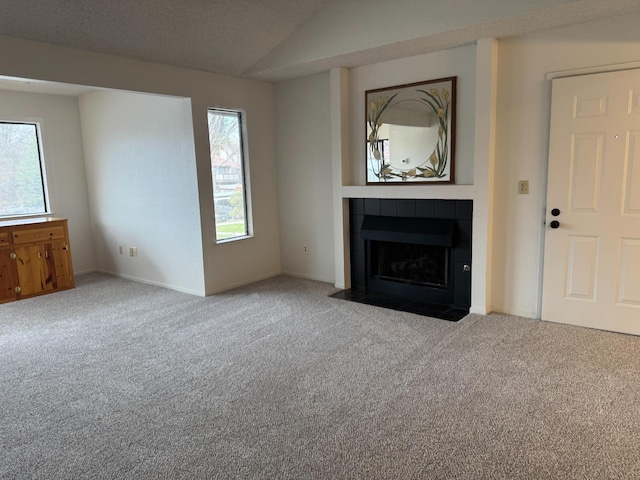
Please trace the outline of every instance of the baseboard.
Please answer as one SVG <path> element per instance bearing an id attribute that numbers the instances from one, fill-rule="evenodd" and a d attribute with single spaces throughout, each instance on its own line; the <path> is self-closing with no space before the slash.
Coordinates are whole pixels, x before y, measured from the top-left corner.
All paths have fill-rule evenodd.
<path id="1" fill-rule="evenodd" d="M 96 267 L 95 269 L 78 271 L 74 271 L 74 276 L 79 276 L 94 273 L 99 272 L 99 271 Z"/>
<path id="2" fill-rule="evenodd" d="M 469 310 L 469 313 L 481 315 L 486 315 L 493 310 L 490 308 L 475 307 L 471 306 Z"/>
<path id="3" fill-rule="evenodd" d="M 303 273 L 287 271 L 283 271 L 282 274 L 294 277 L 317 281 L 321 282 L 326 283 L 334 284 L 336 279 L 313 275 Z"/>
<path id="4" fill-rule="evenodd" d="M 102 273 L 125 279 L 141 283 L 165 288 L 183 293 L 204 297 L 205 295 L 204 291 L 199 291 L 188 289 L 183 288 L 172 285 L 131 276 L 109 271 L 100 269 L 98 269 L 95 271 Z"/>
<path id="5" fill-rule="evenodd" d="M 504 306 L 502 307 L 496 307 L 490 311 L 492 312 L 515 316 L 532 319 L 537 319 L 536 312 L 510 307 Z"/>
<path id="6" fill-rule="evenodd" d="M 275 272 L 273 272 L 257 276 L 247 280 L 227 285 L 219 289 L 209 292 L 207 292 L 207 296 L 213 295 L 244 286 L 247 285 L 283 274 L 280 270 Z"/>
<path id="7" fill-rule="evenodd" d="M 100 269 L 80 273 L 76 273 L 75 275 L 98 272 L 125 279 L 145 284 L 156 286 L 203 297 L 220 293 L 271 278 L 280 275 L 285 275 L 333 284 L 334 280 L 317 276 L 302 274 L 295 272 L 288 272 L 276 271 L 261 275 L 239 282 L 224 286 L 223 288 L 209 292 L 205 292 L 186 289 L 172 285 L 140 278 L 132 276 Z"/>

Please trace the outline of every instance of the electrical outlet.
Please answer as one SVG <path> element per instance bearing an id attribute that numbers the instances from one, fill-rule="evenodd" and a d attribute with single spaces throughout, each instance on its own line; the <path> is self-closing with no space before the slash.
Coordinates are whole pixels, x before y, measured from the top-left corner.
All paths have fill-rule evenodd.
<path id="1" fill-rule="evenodd" d="M 119 245 L 118 248 L 119 253 L 121 256 L 124 252 L 124 248 L 123 245 Z"/>
<path id="2" fill-rule="evenodd" d="M 304 253 L 304 254 L 308 254 L 309 250 L 308 245 L 304 245 L 303 249 Z"/>
<path id="3" fill-rule="evenodd" d="M 529 192 L 529 184 L 528 180 L 520 180 L 518 183 L 518 193 L 521 194 L 528 194 Z"/>
<path id="4" fill-rule="evenodd" d="M 131 247 L 130 250 L 130 256 L 133 257 L 137 257 L 138 255 L 138 251 L 137 247 Z"/>

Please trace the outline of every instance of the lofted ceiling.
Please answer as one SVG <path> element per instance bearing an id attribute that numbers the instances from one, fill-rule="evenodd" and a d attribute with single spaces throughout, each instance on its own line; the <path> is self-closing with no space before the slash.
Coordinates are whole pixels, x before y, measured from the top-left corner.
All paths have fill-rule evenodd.
<path id="1" fill-rule="evenodd" d="M 120 0 L 98 1 L 76 0 L 0 0 L 0 34 L 19 38 L 224 74 L 273 81 L 278 81 L 318 72 L 337 66 L 348 67 L 435 51 L 472 43 L 480 38 L 512 36 L 640 10 L 640 0 L 308 0 Z"/>

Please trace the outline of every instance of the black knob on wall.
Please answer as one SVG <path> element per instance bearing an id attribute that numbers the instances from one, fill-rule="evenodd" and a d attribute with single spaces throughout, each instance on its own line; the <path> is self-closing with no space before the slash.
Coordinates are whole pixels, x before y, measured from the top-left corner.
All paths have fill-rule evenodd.
<path id="1" fill-rule="evenodd" d="M 561 212 L 560 211 L 559 209 L 555 208 L 551 210 L 551 215 L 555 217 L 559 216 Z"/>
<path id="2" fill-rule="evenodd" d="M 560 222 L 559 222 L 555 220 L 550 222 L 550 226 L 552 229 L 556 229 L 560 226 Z"/>

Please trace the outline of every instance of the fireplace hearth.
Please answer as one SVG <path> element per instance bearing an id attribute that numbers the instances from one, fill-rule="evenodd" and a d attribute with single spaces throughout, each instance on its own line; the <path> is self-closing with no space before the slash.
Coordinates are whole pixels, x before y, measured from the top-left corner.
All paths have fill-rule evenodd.
<path id="1" fill-rule="evenodd" d="M 380 199 L 350 199 L 350 237 L 352 290 L 347 295 L 353 300 L 371 298 L 373 304 L 387 304 L 392 308 L 411 311 L 448 319 L 458 319 L 468 313 L 471 293 L 471 254 L 472 200 Z"/>

